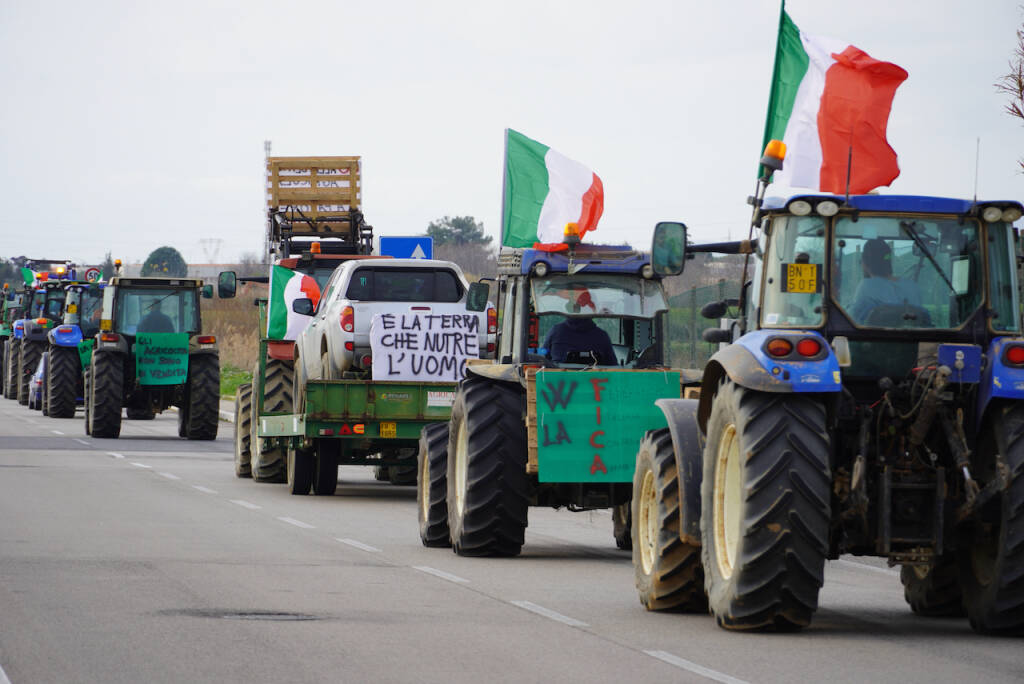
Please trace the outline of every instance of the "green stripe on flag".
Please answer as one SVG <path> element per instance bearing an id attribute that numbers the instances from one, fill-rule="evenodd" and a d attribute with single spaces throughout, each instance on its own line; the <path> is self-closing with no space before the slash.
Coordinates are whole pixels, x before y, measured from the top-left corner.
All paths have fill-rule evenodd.
<path id="1" fill-rule="evenodd" d="M 271 339 L 282 339 L 286 336 L 288 324 L 288 309 L 289 303 L 285 301 L 285 289 L 289 280 L 295 276 L 295 271 L 282 267 L 271 265 L 271 279 L 269 291 L 268 326 L 267 337 Z"/>
<path id="2" fill-rule="evenodd" d="M 781 12 L 772 84 L 768 106 L 762 152 L 769 141 L 773 139 L 783 140 L 787 124 L 791 115 L 799 87 L 809 66 L 809 58 L 801 43 L 799 30 L 786 13 L 783 6 Z M 759 166 L 759 175 L 763 172 L 763 168 Z"/>
<path id="3" fill-rule="evenodd" d="M 23 266 L 20 270 L 22 276 L 25 284 L 30 286 L 34 284 L 35 280 L 35 273 L 30 269 Z"/>
<path id="4" fill-rule="evenodd" d="M 531 247 L 538 241 L 537 230 L 541 210 L 548 193 L 549 179 L 545 161 L 548 147 L 511 129 L 507 129 L 502 230 L 502 245 L 512 247 Z"/>

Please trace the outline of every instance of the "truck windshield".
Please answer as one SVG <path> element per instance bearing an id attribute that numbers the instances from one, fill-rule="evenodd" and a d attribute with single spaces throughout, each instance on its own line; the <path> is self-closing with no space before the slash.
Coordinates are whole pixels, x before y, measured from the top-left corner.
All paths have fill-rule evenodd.
<path id="1" fill-rule="evenodd" d="M 36 318 L 42 316 L 46 300 L 46 293 L 42 290 L 36 290 L 33 294 L 30 307 L 30 318 Z"/>
<path id="2" fill-rule="evenodd" d="M 764 279 L 763 325 L 768 326 L 817 326 L 823 322 L 822 300 L 825 257 L 825 220 L 819 216 L 782 216 L 774 219 L 771 224 L 769 246 L 762 267 Z"/>
<path id="3" fill-rule="evenodd" d="M 199 321 L 195 290 L 165 290 L 126 287 L 118 290 L 117 295 L 115 330 L 125 334 L 133 335 L 139 332 L 169 333 L 180 332 L 195 333 L 199 332 Z"/>
<path id="4" fill-rule="evenodd" d="M 831 290 L 833 299 L 856 326 L 863 327 L 892 328 L 958 328 L 980 307 L 983 295 L 981 254 L 978 221 L 966 220 L 962 224 L 956 219 L 861 215 L 857 221 L 845 216 L 836 221 L 833 239 L 833 272 Z"/>
<path id="5" fill-rule="evenodd" d="M 102 309 L 102 290 L 96 286 L 88 288 L 78 287 L 70 290 L 67 297 L 64 318 L 64 323 L 79 326 L 84 338 L 90 338 L 99 332 L 99 325 Z"/>
<path id="6" fill-rule="evenodd" d="M 538 315 L 551 314 L 560 314 L 564 316 L 651 318 L 656 314 L 667 309 L 666 299 L 660 282 L 648 280 L 629 275 L 603 274 L 591 276 L 583 274 L 555 274 L 533 279 L 531 288 L 534 310 Z"/>

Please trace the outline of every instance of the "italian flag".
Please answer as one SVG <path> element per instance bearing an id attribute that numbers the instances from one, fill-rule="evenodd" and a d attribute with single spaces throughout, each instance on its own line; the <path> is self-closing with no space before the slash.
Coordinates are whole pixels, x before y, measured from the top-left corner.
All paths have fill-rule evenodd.
<path id="1" fill-rule="evenodd" d="M 886 127 L 896 89 L 909 76 L 905 70 L 894 64 L 874 59 L 858 48 L 843 42 L 809 35 L 798 29 L 782 7 L 773 78 L 763 144 L 772 139 L 783 140 L 787 150 L 784 168 L 775 174 L 775 181 L 791 187 L 810 188 L 837 194 L 846 193 L 848 160 L 850 164 L 849 193 L 863 194 L 877 187 L 889 185 L 899 174 L 896 154 L 886 140 Z"/>
<path id="2" fill-rule="evenodd" d="M 31 269 L 25 267 L 21 267 L 20 272 L 24 281 L 25 285 L 30 287 L 34 285 L 37 281 L 35 272 Z"/>
<path id="3" fill-rule="evenodd" d="M 506 129 L 502 240 L 503 245 L 513 247 L 528 247 L 543 245 L 557 245 L 562 243 L 566 223 L 577 223 L 581 239 L 587 231 L 595 229 L 603 211 L 604 194 L 601 179 L 588 168 L 551 148 L 510 129 Z"/>
<path id="4" fill-rule="evenodd" d="M 292 312 L 292 304 L 296 299 L 305 298 L 311 299 L 316 307 L 320 296 L 320 290 L 315 280 L 310 276 L 279 266 L 271 265 L 270 288 L 267 321 L 267 338 L 278 340 L 296 340 L 308 323 L 311 317 Z"/>

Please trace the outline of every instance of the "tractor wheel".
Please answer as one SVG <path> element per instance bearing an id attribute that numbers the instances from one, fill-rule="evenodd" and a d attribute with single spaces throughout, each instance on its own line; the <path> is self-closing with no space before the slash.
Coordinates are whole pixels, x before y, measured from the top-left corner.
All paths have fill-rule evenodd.
<path id="1" fill-rule="evenodd" d="M 335 494 L 338 482 L 338 465 L 341 446 L 341 440 L 335 439 L 319 439 L 314 441 L 313 458 L 312 490 L 315 495 L 322 496 L 331 496 Z"/>
<path id="2" fill-rule="evenodd" d="M 286 465 L 287 481 L 290 493 L 294 495 L 308 495 L 311 489 L 314 471 L 314 454 L 312 448 L 299 448 L 289 447 L 286 452 Z"/>
<path id="3" fill-rule="evenodd" d="M 617 548 L 623 550 L 631 550 L 632 546 L 631 527 L 632 527 L 631 506 L 630 501 L 619 505 L 612 507 L 613 535 Z"/>
<path id="4" fill-rule="evenodd" d="M 188 403 L 187 420 L 185 431 L 185 437 L 190 440 L 216 440 L 219 423 L 220 373 L 219 356 L 212 354 L 193 354 L 188 359 L 188 386 L 186 394 Z"/>
<path id="5" fill-rule="evenodd" d="M 121 427 L 123 380 L 123 368 L 121 355 L 113 353 L 95 352 L 92 359 L 90 395 L 87 399 L 90 403 L 89 416 L 90 421 L 89 434 L 97 438 L 119 438 Z"/>
<path id="6" fill-rule="evenodd" d="M 451 545 L 449 536 L 447 494 L 447 465 L 449 434 L 449 423 L 432 423 L 422 428 L 417 457 L 418 465 L 417 497 L 419 506 L 419 526 L 421 541 L 425 547 L 447 547 Z"/>
<path id="7" fill-rule="evenodd" d="M 374 479 L 377 481 L 386 482 L 390 480 L 389 471 L 389 467 L 387 466 L 377 465 L 379 466 L 374 466 L 373 472 L 374 474 Z"/>
<path id="8" fill-rule="evenodd" d="M 448 519 L 454 552 L 462 556 L 518 555 L 524 542 L 531 483 L 526 473 L 527 451 L 524 411 L 525 397 L 520 387 L 471 376 L 460 385 L 452 411 L 447 480 Z"/>
<path id="9" fill-rule="evenodd" d="M 960 578 L 966 611 L 973 630 L 982 633 L 1021 632 L 1024 628 L 1024 403 L 1016 402 L 993 407 L 993 416 L 978 445 L 972 474 L 982 488 L 997 479 L 1003 480 L 995 495 L 980 507 L 975 516 L 964 528 L 959 556 Z"/>
<path id="10" fill-rule="evenodd" d="M 126 418 L 130 420 L 155 420 L 155 413 L 152 408 L 148 407 L 129 407 L 125 409 Z"/>
<path id="11" fill-rule="evenodd" d="M 703 455 L 702 508 L 701 518 L 702 558 L 710 608 L 722 628 L 742 630 L 773 627 L 786 632 L 809 625 L 823 580 L 830 516 L 830 490 L 829 443 L 824 405 L 799 394 L 780 394 L 751 391 L 724 380 L 713 400 Z"/>
<path id="12" fill-rule="evenodd" d="M 647 432 L 639 447 L 633 483 L 632 514 L 633 563 L 640 602 L 649 610 L 674 610 L 707 612 L 707 605 L 699 544 L 685 543 L 681 537 L 681 500 L 680 485 L 671 437 L 668 428 Z"/>
<path id="13" fill-rule="evenodd" d="M 900 576 L 904 589 L 905 599 L 915 614 L 928 617 L 962 617 L 965 613 L 963 607 L 963 595 L 959 580 L 956 558 L 951 555 L 941 556 L 934 566 L 920 566 L 902 565 Z"/>
<path id="14" fill-rule="evenodd" d="M 251 403 L 252 391 L 252 383 L 245 383 L 237 386 L 234 410 L 234 467 L 236 477 L 242 478 L 251 477 L 250 452 L 252 409 Z"/>
<path id="15" fill-rule="evenodd" d="M 2 342 L 0 342 L 0 395 L 6 397 L 7 369 L 9 364 L 8 357 L 9 346 L 10 342 L 8 338 L 3 338 Z"/>
<path id="16" fill-rule="evenodd" d="M 91 375 L 91 364 L 82 371 L 83 391 L 84 421 L 85 431 L 86 435 L 91 435 L 91 413 L 90 409 Z"/>
<path id="17" fill-rule="evenodd" d="M 179 438 L 186 439 L 188 433 L 190 400 L 189 402 L 188 389 L 186 384 L 183 393 L 183 399 L 178 408 L 178 419 L 177 421 Z"/>
<path id="18" fill-rule="evenodd" d="M 20 346 L 19 367 L 18 402 L 23 405 L 28 405 L 29 388 L 29 384 L 31 377 L 35 371 L 44 348 L 44 343 L 40 341 L 23 341 Z"/>
<path id="19" fill-rule="evenodd" d="M 18 365 L 20 354 L 21 340 L 12 338 L 8 343 L 5 364 L 5 391 L 4 396 L 9 399 L 17 400 L 18 389 Z"/>
<path id="20" fill-rule="evenodd" d="M 47 409 L 48 415 L 57 418 L 73 418 L 75 414 L 75 409 L 81 375 L 81 362 L 76 348 L 67 347 L 52 347 L 49 356 L 47 369 L 46 392 L 48 403 Z"/>
<path id="21" fill-rule="evenodd" d="M 264 399 L 263 413 L 291 412 L 293 405 L 293 393 L 294 370 L 292 362 L 271 359 L 266 362 L 265 383 L 261 383 L 258 364 L 254 370 L 252 403 L 254 412 L 258 406 L 257 398 L 262 390 Z M 257 436 L 258 421 L 255 415 L 251 425 L 252 432 L 250 440 L 251 464 L 251 473 L 254 480 L 262 482 L 284 482 L 287 478 L 286 450 L 282 447 L 264 448 L 262 440 Z"/>
<path id="22" fill-rule="evenodd" d="M 411 463 L 406 465 L 395 465 L 388 467 L 387 479 L 392 485 L 399 486 L 415 486 L 417 479 L 417 465 Z M 411 448 L 392 449 L 390 456 L 397 459 L 411 459 L 416 456 L 416 450 Z"/>

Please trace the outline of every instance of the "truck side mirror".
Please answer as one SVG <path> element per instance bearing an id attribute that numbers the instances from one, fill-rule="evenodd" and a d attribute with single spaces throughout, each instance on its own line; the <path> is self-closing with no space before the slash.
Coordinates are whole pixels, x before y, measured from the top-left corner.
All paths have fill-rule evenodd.
<path id="1" fill-rule="evenodd" d="M 470 284 L 467 296 L 466 307 L 468 311 L 480 312 L 486 309 L 489 297 L 489 284 L 481 282 L 475 282 Z"/>
<path id="2" fill-rule="evenodd" d="M 237 287 L 237 274 L 233 271 L 219 272 L 217 288 L 218 298 L 235 298 Z"/>
<path id="3" fill-rule="evenodd" d="M 201 289 L 201 294 L 202 298 L 207 299 L 213 299 L 213 285 L 204 285 Z"/>
<path id="4" fill-rule="evenodd" d="M 655 227 L 651 253 L 653 270 L 657 274 L 663 276 L 678 275 L 682 273 L 686 256 L 687 234 L 687 227 L 681 222 L 658 222 Z"/>
<path id="5" fill-rule="evenodd" d="M 299 298 L 292 301 L 292 308 L 293 312 L 303 315 L 309 316 L 313 315 L 314 308 L 312 300 L 308 298 Z"/>

